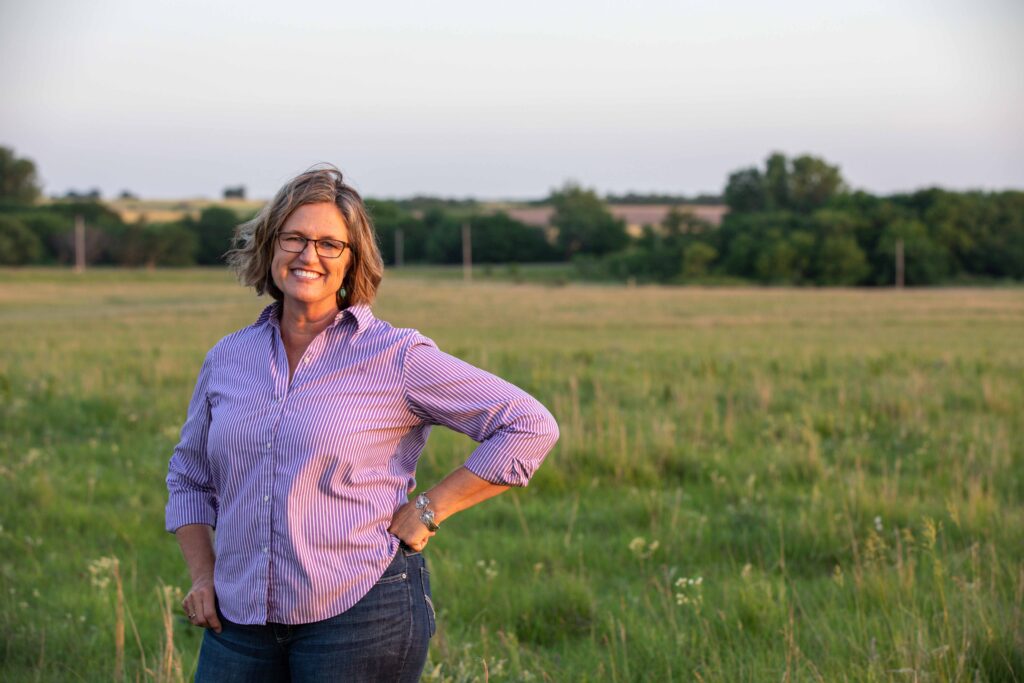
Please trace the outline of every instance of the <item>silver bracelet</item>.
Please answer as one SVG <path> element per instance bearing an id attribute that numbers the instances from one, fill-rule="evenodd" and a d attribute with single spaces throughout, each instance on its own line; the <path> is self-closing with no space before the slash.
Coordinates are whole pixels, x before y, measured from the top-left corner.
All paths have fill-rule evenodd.
<path id="1" fill-rule="evenodd" d="M 415 508 L 420 511 L 419 519 L 427 528 L 430 532 L 435 532 L 439 529 L 439 525 L 435 521 L 435 512 L 428 507 L 433 503 L 425 494 L 420 493 L 415 500 Z"/>

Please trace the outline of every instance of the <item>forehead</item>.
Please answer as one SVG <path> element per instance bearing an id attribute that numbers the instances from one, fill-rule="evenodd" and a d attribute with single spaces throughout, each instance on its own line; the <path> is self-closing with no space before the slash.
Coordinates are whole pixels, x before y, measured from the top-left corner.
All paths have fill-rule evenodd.
<path id="1" fill-rule="evenodd" d="M 346 241 L 349 235 L 343 215 L 335 204 L 328 202 L 317 203 L 301 205 L 290 214 L 281 227 L 281 232 L 293 232 L 314 238 L 325 238 L 330 237 Z"/>

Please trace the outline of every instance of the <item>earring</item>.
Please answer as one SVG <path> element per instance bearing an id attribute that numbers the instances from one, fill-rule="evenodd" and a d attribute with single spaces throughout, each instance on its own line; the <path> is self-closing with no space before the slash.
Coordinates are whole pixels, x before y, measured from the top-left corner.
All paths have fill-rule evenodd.
<path id="1" fill-rule="evenodd" d="M 345 287 L 341 287 L 338 293 L 339 298 L 343 299 L 347 296 L 347 291 Z"/>

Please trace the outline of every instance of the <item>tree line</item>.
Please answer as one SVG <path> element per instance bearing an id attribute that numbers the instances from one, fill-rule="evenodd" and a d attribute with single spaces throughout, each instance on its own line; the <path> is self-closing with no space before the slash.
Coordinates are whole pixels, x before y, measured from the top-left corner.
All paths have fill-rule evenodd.
<path id="1" fill-rule="evenodd" d="M 720 226 L 709 225 L 684 210 L 671 210 L 660 225 L 644 227 L 642 234 L 620 250 L 576 258 L 580 269 L 590 276 L 653 282 L 709 282 L 734 279 L 770 284 L 805 285 L 885 286 L 894 283 L 898 244 L 903 248 L 906 285 L 930 285 L 957 282 L 1024 281 L 1024 191 L 953 192 L 935 188 L 884 196 L 849 190 L 838 167 L 809 154 L 792 158 L 774 152 L 761 167 L 752 166 L 730 173 L 723 195 L 729 210 Z"/>
<path id="2" fill-rule="evenodd" d="M 897 244 L 904 250 L 906 284 L 921 285 L 971 281 L 1024 280 L 1024 192 L 952 192 L 935 188 L 881 197 L 849 189 L 838 167 L 814 156 L 773 153 L 759 166 L 740 169 L 730 174 L 722 195 L 729 210 L 719 227 L 700 220 L 670 195 L 623 195 L 628 204 L 658 199 L 671 207 L 661 224 L 646 226 L 634 236 L 597 193 L 572 182 L 554 190 L 540 204 L 552 207 L 551 231 L 522 223 L 502 212 L 487 212 L 476 201 L 417 197 L 407 200 L 367 200 L 386 263 L 393 265 L 401 248 L 404 263 L 461 263 L 463 224 L 471 225 L 473 260 L 477 263 L 573 262 L 580 277 L 666 283 L 732 281 L 803 285 L 889 285 L 894 281 Z M 0 146 L 0 265 L 61 264 L 74 262 L 73 217 L 82 216 L 87 223 L 86 255 L 88 263 L 130 266 L 217 265 L 230 247 L 235 225 L 249 217 L 218 205 L 171 223 L 127 222 L 100 201 L 82 196 L 42 204 L 34 163 Z"/>

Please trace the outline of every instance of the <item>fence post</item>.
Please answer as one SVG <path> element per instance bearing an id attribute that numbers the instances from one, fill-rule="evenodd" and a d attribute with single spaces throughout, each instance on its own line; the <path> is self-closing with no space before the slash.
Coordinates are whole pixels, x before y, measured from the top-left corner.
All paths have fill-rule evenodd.
<path id="1" fill-rule="evenodd" d="M 895 287 L 901 290 L 904 286 L 904 243 L 902 239 L 896 241 L 895 248 Z"/>
<path id="2" fill-rule="evenodd" d="M 85 242 L 85 228 L 84 217 L 80 214 L 75 216 L 74 228 L 75 248 L 75 264 L 74 273 L 84 273 L 86 265 Z"/>
<path id="3" fill-rule="evenodd" d="M 464 281 L 469 282 L 472 280 L 472 258 L 471 231 L 469 221 L 463 223 L 462 228 L 463 264 L 463 271 Z"/>

